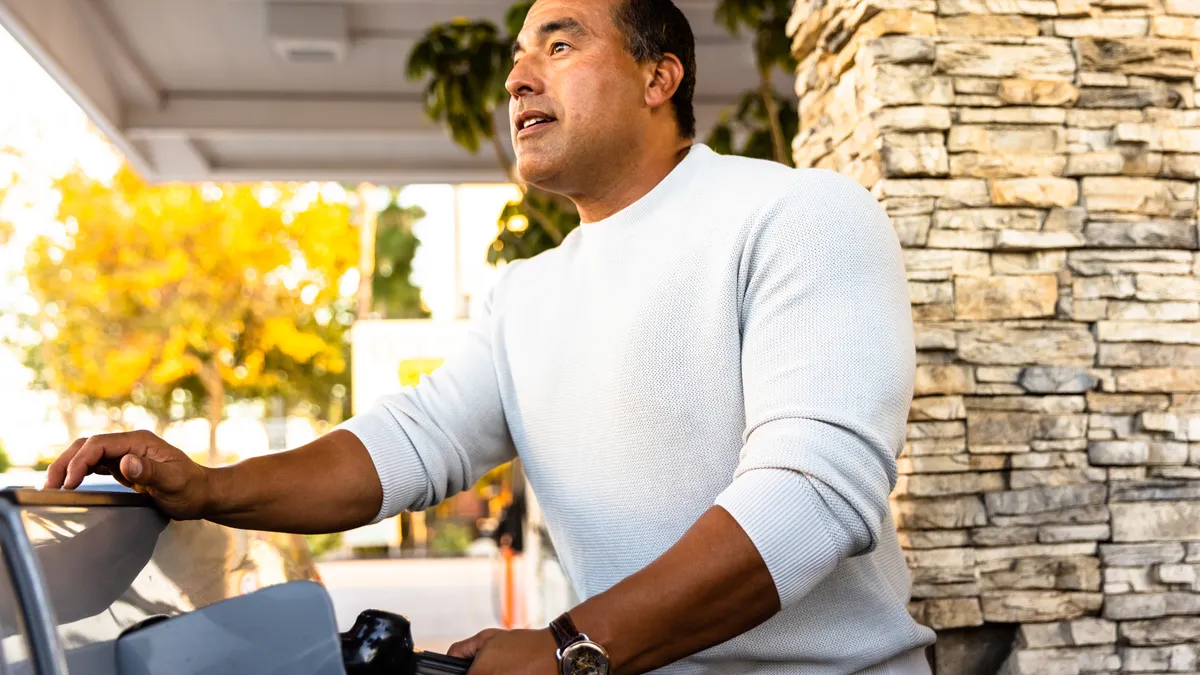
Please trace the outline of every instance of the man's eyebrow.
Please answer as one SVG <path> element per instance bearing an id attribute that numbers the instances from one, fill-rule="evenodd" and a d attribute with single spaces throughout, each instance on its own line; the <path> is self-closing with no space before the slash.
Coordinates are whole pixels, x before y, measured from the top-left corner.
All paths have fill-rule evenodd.
<path id="1" fill-rule="evenodd" d="M 551 20 L 538 27 L 537 32 L 538 40 L 543 41 L 552 34 L 560 32 L 564 32 L 576 36 L 582 36 L 588 33 L 587 29 L 578 21 L 572 18 L 568 17 L 566 18 Z M 523 49 L 518 41 L 514 41 L 511 51 L 514 57 Z"/>

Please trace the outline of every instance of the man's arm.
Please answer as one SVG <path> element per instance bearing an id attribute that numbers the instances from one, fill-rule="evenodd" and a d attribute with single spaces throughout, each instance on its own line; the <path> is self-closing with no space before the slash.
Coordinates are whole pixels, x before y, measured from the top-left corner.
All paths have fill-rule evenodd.
<path id="1" fill-rule="evenodd" d="M 203 517 L 225 525 L 244 529 L 303 533 L 323 533 L 343 531 L 368 524 L 379 512 L 383 493 L 379 477 L 365 446 L 353 433 L 339 429 L 324 435 L 308 444 L 290 451 L 248 459 L 231 466 L 211 470 L 212 496 Z"/>

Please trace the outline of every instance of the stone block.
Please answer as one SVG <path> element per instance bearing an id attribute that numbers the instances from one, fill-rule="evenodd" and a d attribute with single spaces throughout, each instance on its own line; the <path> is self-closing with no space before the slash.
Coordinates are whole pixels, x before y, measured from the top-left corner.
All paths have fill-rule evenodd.
<path id="1" fill-rule="evenodd" d="M 1200 391 L 1200 368 L 1178 368 L 1164 367 L 1155 368 L 1131 369 L 1117 373 L 1116 378 L 1116 391 L 1145 392 L 1193 392 Z"/>
<path id="2" fill-rule="evenodd" d="M 935 72 L 951 75 L 1061 80 L 1066 81 L 1075 69 L 1075 60 L 1069 43 L 1065 40 L 1051 43 L 1018 45 L 991 44 L 981 41 L 973 40 L 958 42 L 945 42 L 937 45 Z M 1019 103 L 1033 103 L 1024 101 L 1013 101 Z"/>
<path id="3" fill-rule="evenodd" d="M 914 399 L 910 407 L 909 419 L 913 421 L 929 421 L 966 419 L 966 410 L 961 396 L 934 396 Z"/>
<path id="4" fill-rule="evenodd" d="M 1109 298 L 1132 298 L 1136 293 L 1135 279 L 1133 275 L 1123 274 L 1121 275 L 1095 276 L 1076 278 L 1072 284 L 1073 297 L 1077 300 Z"/>
<path id="5" fill-rule="evenodd" d="M 1124 502 L 1172 501 L 1183 500 L 1200 500 L 1200 482 L 1184 480 L 1156 479 L 1152 480 L 1137 480 L 1112 484 L 1110 488 L 1110 503 Z"/>
<path id="6" fill-rule="evenodd" d="M 1120 650 L 1123 671 L 1135 673 L 1148 672 L 1174 672 L 1193 671 L 1197 658 L 1197 650 L 1196 646 L 1182 644 L 1162 647 L 1125 647 Z"/>
<path id="7" fill-rule="evenodd" d="M 893 501 L 892 510 L 897 527 L 905 529 L 958 529 L 968 527 L 979 527 L 987 525 L 987 513 L 982 500 L 976 495 L 943 499 L 902 499 Z"/>
<path id="8" fill-rule="evenodd" d="M 1152 342 L 1166 344 L 1200 344 L 1200 325 L 1184 324 L 1169 322 L 1100 321 L 1096 325 L 1097 338 L 1103 342 Z"/>
<path id="9" fill-rule="evenodd" d="M 1109 518 L 1107 507 L 1101 504 L 1088 506 L 1060 508 L 1038 513 L 1008 516 L 998 515 L 991 517 L 992 523 L 999 527 L 1021 526 L 1055 524 L 1073 524 L 1107 522 Z"/>
<path id="10" fill-rule="evenodd" d="M 954 286 L 948 282 L 909 282 L 908 284 L 910 302 L 915 305 L 922 304 L 941 304 L 953 302 Z"/>
<path id="11" fill-rule="evenodd" d="M 1061 127 L 1045 126 L 996 126 L 961 124 L 950 128 L 947 146 L 951 152 L 1005 153 L 1038 154 L 1060 153 L 1065 151 L 1066 138 Z"/>
<path id="12" fill-rule="evenodd" d="M 908 106 L 884 108 L 870 113 L 878 131 L 885 133 L 894 131 L 907 132 L 942 130 L 950 128 L 951 124 L 951 118 L 949 109 L 941 106 L 932 106 L 915 105 Z"/>
<path id="13" fill-rule="evenodd" d="M 915 382 L 915 395 L 919 396 L 972 393 L 975 389 L 975 383 L 973 375 L 969 366 L 958 364 L 947 364 L 943 365 L 918 365 L 916 369 Z"/>
<path id="14" fill-rule="evenodd" d="M 1066 264 L 1067 256 L 1065 251 L 1043 251 L 1026 252 L 996 252 L 992 254 L 992 264 L 995 275 L 1055 274 L 1064 270 Z"/>
<path id="15" fill-rule="evenodd" d="M 930 549 L 968 546 L 970 542 L 967 530 L 928 530 L 926 531 L 904 531 L 898 532 L 900 544 L 904 549 Z"/>
<path id="16" fill-rule="evenodd" d="M 1085 238 L 1089 246 L 1112 248 L 1158 248 L 1195 249 L 1197 245 L 1197 229 L 1194 221 L 1178 220 L 1151 220 L 1133 223 L 1092 221 L 1088 223 L 1084 231 Z"/>
<path id="17" fill-rule="evenodd" d="M 1114 274 L 1135 274 L 1139 273 L 1163 275 L 1190 275 L 1194 257 L 1192 253 L 1183 251 L 1147 250 L 1127 249 L 1123 250 L 1087 250 L 1071 251 L 1067 253 L 1067 267 L 1077 274 L 1087 276 L 1094 276 Z"/>
<path id="18" fill-rule="evenodd" d="M 1015 178 L 994 180 L 991 184 L 991 198 L 993 203 L 999 206 L 1062 207 L 1073 206 L 1079 202 L 1079 183 L 1071 178 L 1035 177 L 1033 178 Z"/>
<path id="19" fill-rule="evenodd" d="M 979 600 L 975 598 L 947 598 L 943 599 L 932 599 L 925 601 L 924 613 L 925 625 L 937 630 L 981 625 L 983 621 Z"/>
<path id="20" fill-rule="evenodd" d="M 1110 525 L 1102 524 L 1070 525 L 1045 525 L 1038 529 L 1038 541 L 1045 544 L 1071 542 L 1102 541 L 1108 539 L 1110 535 Z"/>
<path id="21" fill-rule="evenodd" d="M 1006 591 L 1004 592 L 986 592 L 980 597 L 983 619 L 987 621 L 1006 622 L 1026 622 L 1053 621 L 1077 618 L 1100 610 L 1104 597 L 1099 593 L 1040 591 Z"/>
<path id="22" fill-rule="evenodd" d="M 1117 321 L 1157 322 L 1176 321 L 1200 321 L 1200 302 L 1156 302 L 1116 301 L 1108 303 L 1107 312 L 1107 318 Z"/>
<path id="23" fill-rule="evenodd" d="M 1126 441 L 1098 441 L 1089 443 L 1088 454 L 1090 463 L 1097 466 L 1116 466 L 1145 464 L 1149 456 L 1149 442 L 1144 440 L 1128 440 Z"/>
<path id="24" fill-rule="evenodd" d="M 950 176 L 959 177 L 994 178 L 1008 178 L 1038 176 L 1052 177 L 1064 175 L 1068 164 L 1068 157 L 1051 154 L 991 154 L 971 152 L 966 152 L 949 156 L 948 172 Z"/>
<path id="25" fill-rule="evenodd" d="M 1137 288 L 1136 296 L 1139 300 L 1148 301 L 1187 301 L 1192 302 L 1200 300 L 1200 278 L 1151 274 L 1137 274 L 1134 279 Z"/>
<path id="26" fill-rule="evenodd" d="M 1141 216 L 1164 216 L 1170 218 L 1194 218 L 1196 211 L 1196 184 L 1183 181 L 1174 181 L 1149 178 L 1096 176 L 1082 178 L 1082 195 L 1089 211 L 1098 212 L 1120 212 L 1135 213 Z"/>
<path id="27" fill-rule="evenodd" d="M 998 232 L 995 248 L 1005 250 L 1060 249 L 1081 247 L 1085 245 L 1085 240 L 1082 232 L 1064 231 L 1044 231 L 1040 232 L 1018 231 L 1005 231 Z"/>
<path id="28" fill-rule="evenodd" d="M 1106 497 L 1107 491 L 1104 485 L 1089 484 L 1078 486 L 1046 487 L 991 493 L 985 496 L 988 515 L 1027 515 L 1085 506 L 1103 504 Z"/>
<path id="29" fill-rule="evenodd" d="M 1098 384 L 1098 379 L 1082 367 L 1068 366 L 1037 366 L 1023 369 L 1019 383 L 1026 391 L 1033 393 L 1082 393 L 1090 390 Z"/>
<path id="30" fill-rule="evenodd" d="M 1058 36 L 1075 38 L 1082 37 L 1120 38 L 1145 36 L 1149 29 L 1150 21 L 1148 17 L 1106 17 L 1102 18 L 1060 19 L 1054 20 L 1054 33 Z"/>
<path id="31" fill-rule="evenodd" d="M 1188 502 L 1160 502 L 1118 503 L 1110 505 L 1114 542 L 1176 541 L 1200 539 L 1200 501 Z"/>
<path id="32" fill-rule="evenodd" d="M 1169 79 L 1192 79 L 1196 72 L 1196 65 L 1190 44 L 1186 41 L 1151 38 L 1131 38 L 1113 39 L 1082 37 L 1074 41 L 1081 65 L 1084 69 L 1103 72 L 1117 72 L 1129 75 L 1139 75 Z"/>
<path id="33" fill-rule="evenodd" d="M 1120 624 L 1120 634 L 1123 641 L 1136 646 L 1150 646 L 1174 644 L 1189 642 L 1200 642 L 1200 617 L 1166 617 L 1166 618 L 1124 622 Z"/>
<path id="34" fill-rule="evenodd" d="M 1139 343 L 1100 344 L 1096 360 L 1101 366 L 1130 367 L 1142 366 L 1157 367 L 1175 366 L 1180 367 L 1200 367 L 1200 347 L 1190 345 Z"/>
<path id="35" fill-rule="evenodd" d="M 959 335 L 957 354 L 960 359 L 969 363 L 992 365 L 1090 365 L 1096 352 L 1096 344 L 1086 326 L 1075 324 L 1061 324 L 1054 327 L 1046 327 L 1025 329 L 988 325 L 973 326 Z"/>
<path id="36" fill-rule="evenodd" d="M 985 492 L 1002 490 L 1006 487 L 1005 476 L 999 473 L 985 472 L 965 472 L 921 475 L 899 476 L 894 494 L 898 496 L 921 497 L 935 497 L 974 494 Z"/>
<path id="37" fill-rule="evenodd" d="M 1058 294 L 1057 279 L 1052 275 L 978 278 L 960 278 L 955 280 L 954 289 L 955 317 L 960 320 L 978 320 L 982 321 L 1019 318 L 1032 318 L 1053 316 Z"/>
<path id="38" fill-rule="evenodd" d="M 1190 586 L 1196 583 L 1197 579 L 1197 571 L 1195 566 L 1183 564 L 1166 564 L 1160 565 L 1156 568 L 1156 577 L 1159 582 L 1165 584 L 1180 584 Z"/>
<path id="39" fill-rule="evenodd" d="M 971 14 L 966 15 L 946 16 L 939 17 L 937 23 L 938 33 L 945 36 L 971 38 L 982 35 L 1003 36 L 1038 36 L 1038 22 L 1030 17 L 1015 15 Z"/>
<path id="40" fill-rule="evenodd" d="M 1011 105 L 1056 106 L 1071 106 L 1078 98 L 1081 92 L 1069 81 L 1054 79 L 1030 79 L 1019 78 L 1001 80 L 998 96 L 1002 102 Z"/>
<path id="41" fill-rule="evenodd" d="M 1136 544 L 1101 544 L 1099 548 L 1100 557 L 1104 566 L 1125 567 L 1132 567 L 1176 563 L 1184 560 L 1185 550 L 1184 544 L 1175 542 L 1155 542 Z"/>

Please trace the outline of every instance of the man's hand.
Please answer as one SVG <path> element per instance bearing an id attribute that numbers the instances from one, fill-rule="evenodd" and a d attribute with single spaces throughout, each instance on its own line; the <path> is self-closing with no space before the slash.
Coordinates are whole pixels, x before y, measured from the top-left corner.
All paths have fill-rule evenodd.
<path id="1" fill-rule="evenodd" d="M 468 675 L 558 675 L 558 665 L 555 655 L 556 644 L 549 629 L 535 630 L 514 630 L 486 629 L 472 637 L 456 643 L 449 648 L 448 655 L 460 658 L 473 659 Z"/>
<path id="2" fill-rule="evenodd" d="M 76 489 L 88 473 L 110 474 L 124 485 L 152 496 L 166 514 L 177 519 L 194 519 L 202 517 L 209 502 L 211 490 L 210 470 L 194 462 L 184 453 L 149 431 L 137 431 L 124 433 L 103 434 L 77 440 L 49 466 L 44 489 Z"/>

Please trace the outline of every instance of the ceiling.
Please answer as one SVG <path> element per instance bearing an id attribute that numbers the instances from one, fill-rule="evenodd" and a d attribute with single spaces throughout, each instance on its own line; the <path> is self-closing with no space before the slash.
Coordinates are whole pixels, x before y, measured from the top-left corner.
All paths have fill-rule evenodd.
<path id="1" fill-rule="evenodd" d="M 145 176 L 152 180 L 365 180 L 387 184 L 422 182 L 484 182 L 505 180 L 493 152 L 486 149 L 475 156 L 453 144 L 443 130 L 423 117 L 420 100 L 421 83 L 406 79 L 407 54 L 427 26 L 459 16 L 491 19 L 501 26 L 507 0 L 288 0 L 0 0 L 0 21 L 84 109 Z M 701 139 L 724 107 L 757 81 L 747 40 L 737 40 L 712 22 L 715 0 L 675 0 L 691 21 L 697 40 L 697 118 Z M 778 89 L 789 91 L 792 84 L 781 74 Z"/>

